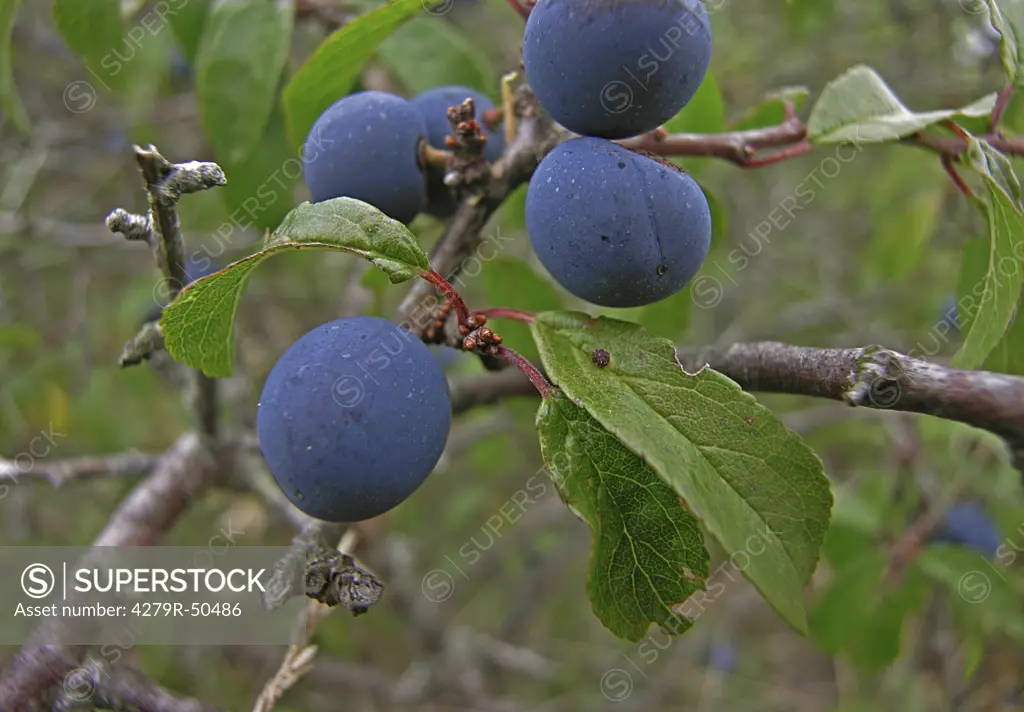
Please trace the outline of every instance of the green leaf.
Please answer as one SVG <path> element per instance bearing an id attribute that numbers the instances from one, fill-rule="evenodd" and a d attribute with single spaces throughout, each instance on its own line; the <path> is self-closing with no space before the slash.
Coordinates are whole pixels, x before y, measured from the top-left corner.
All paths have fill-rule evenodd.
<path id="1" fill-rule="evenodd" d="M 991 25 L 1001 34 L 1000 53 L 1004 70 L 1010 82 L 1019 87 L 1024 84 L 1021 68 L 1024 61 L 1024 2 L 1016 0 L 987 0 L 991 16 Z"/>
<path id="2" fill-rule="evenodd" d="M 878 671 L 890 665 L 900 654 L 904 623 L 908 615 L 922 606 L 928 590 L 927 581 L 923 574 L 913 566 L 906 568 L 895 582 L 885 583 L 891 556 L 871 538 L 862 534 L 854 554 L 843 561 L 830 561 L 836 569 L 833 578 L 816 603 L 810 616 L 810 624 L 813 638 L 828 652 L 844 655 L 860 668 L 870 671 Z"/>
<path id="3" fill-rule="evenodd" d="M 875 612 L 873 601 L 881 587 L 888 559 L 885 551 L 865 547 L 853 558 L 847 561 L 836 571 L 831 583 L 817 602 L 808 618 L 813 639 L 828 652 L 835 654 L 854 638 Z"/>
<path id="4" fill-rule="evenodd" d="M 153 80 L 165 73 L 173 39 L 170 32 L 158 32 L 139 43 L 125 72 L 125 78 L 121 88 L 121 103 L 124 108 L 125 118 L 132 128 L 130 134 L 134 142 L 145 145 L 146 139 L 152 136 L 152 128 L 147 124 L 153 115 L 153 108 L 158 100 L 162 89 L 161 83 Z"/>
<path id="5" fill-rule="evenodd" d="M 43 343 L 41 335 L 31 327 L 25 324 L 11 322 L 0 326 L 0 351 L 7 350 L 27 350 L 40 347 Z"/>
<path id="6" fill-rule="evenodd" d="M 717 133 L 723 131 L 725 124 L 725 104 L 714 75 L 710 70 L 694 96 L 679 113 L 664 125 L 665 130 L 671 133 Z"/>
<path id="7" fill-rule="evenodd" d="M 168 352 L 176 359 L 213 377 L 228 377 L 232 374 L 234 361 L 233 322 L 245 284 L 252 270 L 272 254 L 299 248 L 335 249 L 353 253 L 369 260 L 388 274 L 392 283 L 402 282 L 429 270 L 428 259 L 411 232 L 403 224 L 388 217 L 372 206 L 361 201 L 342 197 L 313 204 L 307 202 L 297 206 L 268 238 L 260 251 L 234 263 L 216 273 L 191 284 L 165 309 L 160 323 Z"/>
<path id="8" fill-rule="evenodd" d="M 294 149 L 301 147 L 317 118 L 336 101 L 348 93 L 360 75 L 363 65 L 375 53 L 382 42 L 403 23 L 425 7 L 435 5 L 440 0 L 391 0 L 391 2 L 348 23 L 328 37 L 290 80 L 283 93 L 283 103 L 289 136 Z"/>
<path id="9" fill-rule="evenodd" d="M 965 333 L 969 330 L 978 309 L 978 299 L 984 292 L 985 276 L 988 271 L 990 236 L 978 234 L 970 236 L 965 243 L 961 252 L 961 263 L 957 286 L 957 313 L 960 333 Z"/>
<path id="10" fill-rule="evenodd" d="M 947 588 L 950 594 L 949 599 L 971 626 L 987 634 L 997 633 L 1020 641 L 1024 635 L 1024 616 L 1021 612 L 1019 594 L 1011 576 L 1014 570 L 1000 562 L 991 562 L 975 551 L 960 546 L 945 544 L 930 544 L 921 551 L 917 558 L 918 565 L 928 577 Z"/>
<path id="11" fill-rule="evenodd" d="M 873 608 L 872 614 L 858 633 L 843 652 L 857 667 L 869 672 L 879 672 L 889 667 L 899 656 L 904 647 L 904 629 L 907 618 L 922 608 L 931 589 L 931 584 L 915 564 L 903 571 L 900 580 L 893 590 L 883 588 L 872 598 Z"/>
<path id="12" fill-rule="evenodd" d="M 809 88 L 802 86 L 793 86 L 779 89 L 766 95 L 761 103 L 751 109 L 736 121 L 730 124 L 729 129 L 738 131 L 755 129 L 776 126 L 784 122 L 786 118 L 786 102 L 792 103 L 795 112 L 799 111 L 809 95 Z"/>
<path id="13" fill-rule="evenodd" d="M 974 309 L 961 346 L 951 362 L 955 368 L 974 369 L 982 364 L 1006 333 L 1020 298 L 1024 277 L 1020 266 L 1024 256 L 1024 216 L 1021 205 L 1021 188 L 1008 159 L 986 143 L 970 137 L 966 157 L 967 165 L 981 175 L 987 195 L 978 197 L 975 202 L 988 222 L 989 237 L 987 266 L 984 279 L 969 290 L 977 297 L 977 305 Z"/>
<path id="14" fill-rule="evenodd" d="M 786 0 L 789 6 L 788 23 L 791 32 L 804 38 L 814 35 L 818 36 L 827 31 L 835 15 L 835 0 Z"/>
<path id="15" fill-rule="evenodd" d="M 201 40 L 205 21 L 209 13 L 213 0 L 190 0 L 173 14 L 168 13 L 166 17 L 172 31 L 189 63 L 194 65 Z"/>
<path id="16" fill-rule="evenodd" d="M 236 163 L 245 159 L 256 146 L 268 123 L 290 44 L 294 12 L 293 3 L 288 0 L 214 0 L 206 19 L 196 58 L 196 88 L 202 124 L 218 159 Z"/>
<path id="17" fill-rule="evenodd" d="M 643 459 L 624 446 L 585 411 L 560 394 L 543 400 L 537 418 L 542 453 L 551 477 L 564 501 L 591 529 L 594 539 L 587 584 L 588 594 L 596 617 L 616 636 L 635 642 L 642 640 L 653 622 L 672 635 L 680 635 L 692 626 L 691 618 L 685 615 L 685 602 L 693 593 L 704 590 L 709 571 L 709 559 L 696 517 L 688 511 L 680 498 Z"/>
<path id="18" fill-rule="evenodd" d="M 925 152 L 910 152 L 899 161 L 894 161 L 874 178 L 868 208 L 870 218 L 872 238 L 867 250 L 868 273 L 882 280 L 896 281 L 910 276 L 926 257 L 949 185 L 949 178 L 942 170 L 935 170 L 935 157 Z"/>
<path id="19" fill-rule="evenodd" d="M 977 117 L 991 115 L 998 95 L 994 93 L 960 109 L 914 113 L 904 106 L 881 77 L 870 67 L 859 64 L 828 84 L 812 109 L 808 124 L 808 136 L 813 143 L 826 144 L 853 142 L 857 144 L 895 141 L 957 116 Z"/>
<path id="20" fill-rule="evenodd" d="M 493 98 L 498 97 L 497 72 L 484 53 L 473 47 L 471 38 L 440 17 L 412 18 L 380 44 L 377 54 L 411 94 L 417 94 L 440 85 L 449 84 L 466 86 L 477 89 Z"/>
<path id="21" fill-rule="evenodd" d="M 84 59 L 88 70 L 107 90 L 120 88 L 123 77 L 123 62 L 118 53 L 127 56 L 131 48 L 127 43 L 125 23 L 118 0 L 54 0 L 53 9 L 55 26 L 69 46 Z"/>
<path id="22" fill-rule="evenodd" d="M 984 370 L 1017 375 L 1024 375 L 1024 318 L 1018 318 L 1021 312 L 1021 305 L 1024 301 L 1024 296 L 1016 308 L 1010 327 L 998 344 L 996 345 L 983 365 Z"/>
<path id="23" fill-rule="evenodd" d="M 633 451 L 641 455 L 685 501 L 730 554 L 745 553 L 750 562 L 743 572 L 788 623 L 804 633 L 807 627 L 801 592 L 814 570 L 829 521 L 832 496 L 819 459 L 798 436 L 784 427 L 777 417 L 728 378 L 706 367 L 693 375 L 682 370 L 671 341 L 650 335 L 636 324 L 572 312 L 540 313 L 531 326 L 547 373 L 562 390 Z M 600 348 L 610 352 L 610 365 L 601 369 L 592 363 L 593 350 Z"/>
<path id="24" fill-rule="evenodd" d="M 15 16 L 21 0 L 0 0 L 0 107 L 11 120 L 14 126 L 27 135 L 31 130 L 31 124 L 16 88 L 13 75 L 12 60 L 12 34 Z"/>

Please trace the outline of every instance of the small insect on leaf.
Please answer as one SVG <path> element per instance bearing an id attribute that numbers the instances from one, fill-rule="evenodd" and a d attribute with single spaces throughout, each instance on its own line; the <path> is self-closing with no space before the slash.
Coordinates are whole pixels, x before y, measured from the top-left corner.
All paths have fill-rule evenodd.
<path id="1" fill-rule="evenodd" d="M 604 368 L 608 366 L 610 362 L 610 355 L 608 351 L 599 348 L 594 350 L 592 354 L 592 361 L 599 368 Z"/>

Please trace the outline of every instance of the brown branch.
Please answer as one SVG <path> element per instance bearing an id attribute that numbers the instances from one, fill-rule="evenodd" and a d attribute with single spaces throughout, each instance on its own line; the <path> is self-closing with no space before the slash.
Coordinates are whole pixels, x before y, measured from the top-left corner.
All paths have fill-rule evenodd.
<path id="1" fill-rule="evenodd" d="M 991 134 L 995 133 L 1006 109 L 1012 98 L 1014 87 L 1013 83 L 1007 83 L 999 93 L 996 104 L 993 110 L 987 132 Z"/>
<path id="2" fill-rule="evenodd" d="M 195 434 L 184 435 L 169 449 L 149 476 L 133 489 L 112 515 L 107 525 L 92 543 L 94 547 L 150 546 L 167 531 L 188 506 L 211 483 L 218 468 Z M 30 710 L 34 700 L 41 698 L 53 685 L 58 684 L 77 668 L 84 656 L 84 650 L 79 647 L 67 648 L 50 643 L 59 637 L 58 619 L 49 619 L 35 630 L 0 677 L 0 699 L 5 710 Z"/>
<path id="3" fill-rule="evenodd" d="M 430 259 L 431 266 L 451 283 L 458 277 L 465 262 L 472 257 L 481 240 L 481 232 L 489 219 L 510 193 L 530 178 L 544 155 L 558 143 L 559 134 L 550 118 L 539 107 L 527 85 L 521 84 L 516 92 L 516 113 L 521 119 L 514 122 L 518 130 L 513 141 L 509 142 L 501 159 L 492 167 L 490 179 L 479 193 L 463 200 L 444 234 L 435 247 Z M 432 306 L 427 303 L 434 299 L 433 287 L 419 280 L 403 300 L 398 311 L 398 321 L 407 323 L 416 335 L 422 337 L 431 320 Z M 512 117 L 506 116 L 506 122 L 512 121 Z"/>
<path id="4" fill-rule="evenodd" d="M 796 116 L 791 116 L 777 126 L 741 131 L 726 132 L 717 134 L 700 134 L 686 133 L 666 134 L 662 131 L 651 132 L 634 138 L 618 141 L 619 144 L 634 150 L 646 151 L 665 156 L 697 156 L 722 158 L 743 167 L 750 167 L 758 150 L 769 148 L 784 148 L 802 144 L 808 135 L 806 125 Z"/>
<path id="5" fill-rule="evenodd" d="M 746 390 L 785 393 L 822 397 L 871 408 L 927 414 L 985 429 L 1003 438 L 1010 449 L 1016 467 L 1024 472 L 1024 379 L 992 372 L 955 370 L 875 346 L 850 349 L 824 349 L 800 347 L 773 342 L 735 344 L 721 349 L 713 347 L 679 350 L 679 360 L 692 373 L 706 363 L 735 381 Z"/>
<path id="6" fill-rule="evenodd" d="M 198 192 L 226 184 L 225 174 L 217 164 L 192 161 L 178 164 L 171 163 L 152 145 L 147 149 L 134 146 L 137 163 L 144 179 L 149 207 L 147 216 L 132 214 L 117 208 L 107 217 L 106 224 L 111 231 L 122 233 L 128 241 L 146 241 L 152 250 L 155 261 L 165 280 L 172 301 L 189 281 L 185 266 L 185 247 L 177 215 L 176 204 L 182 195 Z M 217 392 L 216 381 L 195 370 L 193 399 L 201 434 L 213 437 L 217 431 Z M 145 328 L 143 333 L 127 345 L 120 361 L 122 366 L 140 363 L 143 357 L 159 347 L 158 339 L 144 338 Z"/>
<path id="7" fill-rule="evenodd" d="M 178 696 L 158 685 L 140 672 L 130 668 L 105 666 L 95 661 L 90 661 L 64 679 L 62 686 L 58 689 L 53 709 L 58 710 L 81 709 L 84 703 L 90 709 L 94 707 L 115 712 L 218 712 L 217 708 L 194 699 Z"/>
<path id="8" fill-rule="evenodd" d="M 137 452 L 126 452 L 112 455 L 88 456 L 48 462 L 44 460 L 36 460 L 31 469 L 23 471 L 19 469 L 16 462 L 0 459 L 0 479 L 11 479 L 17 482 L 19 478 L 46 478 L 54 487 L 58 487 L 72 480 L 128 476 L 150 471 L 161 459 L 161 455 Z"/>
<path id="9" fill-rule="evenodd" d="M 817 147 L 808 140 L 806 124 L 795 115 L 791 115 L 780 124 L 770 127 L 713 134 L 680 133 L 668 134 L 660 130 L 616 142 L 630 149 L 649 152 L 664 156 L 685 156 L 721 158 L 744 168 L 758 168 L 808 153 Z M 946 136 L 928 133 L 919 133 L 905 138 L 900 142 L 934 152 L 951 161 L 958 160 L 966 150 L 966 140 L 960 136 Z M 1005 155 L 1024 156 L 1024 139 L 1007 137 L 994 130 L 980 137 Z M 781 149 L 773 153 L 762 154 L 763 149 Z"/>

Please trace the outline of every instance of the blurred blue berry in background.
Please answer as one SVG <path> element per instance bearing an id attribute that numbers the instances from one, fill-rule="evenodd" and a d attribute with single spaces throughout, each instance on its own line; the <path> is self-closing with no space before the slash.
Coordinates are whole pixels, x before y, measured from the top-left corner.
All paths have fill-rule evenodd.
<path id="1" fill-rule="evenodd" d="M 949 511 L 943 523 L 930 537 L 930 541 L 959 544 L 975 550 L 990 558 L 994 557 L 1002 541 L 1000 534 L 984 509 L 976 503 L 965 502 L 954 505 Z"/>
<path id="2" fill-rule="evenodd" d="M 734 672 L 737 666 L 736 652 L 733 644 L 727 643 L 716 643 L 711 645 L 708 651 L 708 666 L 717 670 L 728 673 Z"/>
<path id="3" fill-rule="evenodd" d="M 953 330 L 960 331 L 960 321 L 957 300 L 955 296 L 949 296 L 943 303 L 941 316 L 941 320 L 946 322 Z"/>

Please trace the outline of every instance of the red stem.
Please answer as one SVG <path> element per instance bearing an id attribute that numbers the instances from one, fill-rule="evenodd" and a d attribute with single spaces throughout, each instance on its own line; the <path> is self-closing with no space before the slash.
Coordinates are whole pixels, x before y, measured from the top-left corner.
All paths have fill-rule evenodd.
<path id="1" fill-rule="evenodd" d="M 494 108 L 490 109 L 487 109 L 482 112 L 481 119 L 482 123 L 489 129 L 493 130 L 495 128 L 501 123 L 503 116 L 503 110 L 500 108 Z"/>
<path id="2" fill-rule="evenodd" d="M 631 149 L 647 151 L 664 156 L 701 156 L 722 158 L 742 167 L 766 165 L 808 152 L 813 148 L 807 141 L 807 128 L 801 120 L 794 115 L 779 125 L 751 130 L 726 132 L 718 134 L 703 134 L 685 133 L 667 134 L 661 129 L 629 139 L 621 140 L 619 144 Z M 765 158 L 755 158 L 756 151 L 766 148 L 781 148 L 785 150 Z"/>
<path id="3" fill-rule="evenodd" d="M 535 318 L 534 314 L 513 308 L 501 307 L 495 307 L 491 308 L 477 309 L 472 311 L 472 315 L 482 315 L 488 318 L 503 319 L 509 319 L 528 324 L 532 322 Z"/>
<path id="4" fill-rule="evenodd" d="M 743 168 L 755 168 L 769 165 L 810 152 L 815 148 L 808 140 L 806 126 L 795 113 L 791 105 L 786 104 L 786 120 L 778 125 L 754 129 L 713 134 L 681 133 L 668 134 L 662 128 L 631 138 L 617 141 L 618 144 L 633 150 L 644 151 L 664 156 L 712 157 L 727 160 Z M 960 126 L 948 120 L 944 125 L 957 135 L 951 136 L 934 133 L 921 133 L 906 137 L 902 142 L 937 153 L 955 160 L 963 155 L 969 137 Z M 1024 139 L 1006 136 L 997 131 L 991 131 L 980 137 L 1002 153 L 1015 156 L 1024 156 Z M 1001 96 L 1004 104 L 1009 102 L 1010 94 L 1005 88 Z M 765 149 L 781 149 L 765 156 L 758 155 Z M 1004 109 L 997 100 L 996 115 Z"/>
<path id="5" fill-rule="evenodd" d="M 1007 83 L 1000 93 L 993 111 L 988 129 L 988 133 L 993 133 L 995 132 L 1012 97 L 1013 91 L 1013 84 Z"/>
<path id="6" fill-rule="evenodd" d="M 764 157 L 761 158 L 753 157 L 741 165 L 745 168 L 756 168 L 769 165 L 810 152 L 815 148 L 809 141 L 805 139 L 799 143 Z"/>
<path id="7" fill-rule="evenodd" d="M 973 192 L 958 173 L 951 158 L 947 155 L 942 155 L 941 160 L 942 166 L 953 181 L 962 194 L 968 197 L 974 197 Z"/>
<path id="8" fill-rule="evenodd" d="M 531 8 L 524 5 L 522 0 L 508 0 L 509 5 L 525 20 L 530 16 Z"/>
<path id="9" fill-rule="evenodd" d="M 941 123 L 951 131 L 957 134 L 965 142 L 969 140 L 970 136 L 963 128 L 951 120 L 946 120 Z"/>
<path id="10" fill-rule="evenodd" d="M 469 312 L 465 302 L 459 294 L 449 282 L 440 274 L 434 270 L 419 275 L 428 282 L 436 287 L 452 304 L 457 316 L 459 325 L 465 325 L 469 318 Z"/>
<path id="11" fill-rule="evenodd" d="M 547 398 L 554 394 L 554 387 L 541 372 L 526 359 L 516 352 L 501 344 L 498 348 L 496 356 L 501 359 L 512 364 L 528 377 L 532 384 L 536 387 L 542 398 Z"/>

